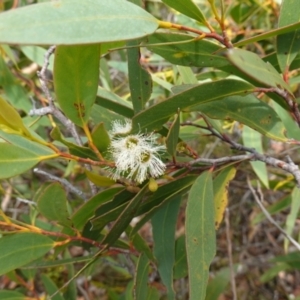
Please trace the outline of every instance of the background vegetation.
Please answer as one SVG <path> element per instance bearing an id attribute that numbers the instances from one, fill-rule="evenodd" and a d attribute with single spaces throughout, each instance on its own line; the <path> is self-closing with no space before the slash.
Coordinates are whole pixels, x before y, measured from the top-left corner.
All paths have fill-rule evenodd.
<path id="1" fill-rule="evenodd" d="M 21 1 L 0 1 L 0 160 L 1 198 L 0 223 L 0 299 L 52 299 L 56 300 L 87 299 L 192 299 L 300 299 L 299 281 L 300 255 L 299 234 L 300 172 L 298 168 L 299 128 L 300 123 L 299 100 L 300 35 L 299 4 L 297 0 L 269 1 L 210 0 L 114 1 L 93 0 Z M 123 155 L 124 149 L 113 144 L 128 137 L 147 141 L 147 157 L 135 151 L 136 164 L 126 163 L 134 154 Z M 128 132 L 120 135 L 116 128 L 122 129 L 122 123 L 129 126 Z M 165 167 L 155 170 L 155 162 L 162 161 Z"/>

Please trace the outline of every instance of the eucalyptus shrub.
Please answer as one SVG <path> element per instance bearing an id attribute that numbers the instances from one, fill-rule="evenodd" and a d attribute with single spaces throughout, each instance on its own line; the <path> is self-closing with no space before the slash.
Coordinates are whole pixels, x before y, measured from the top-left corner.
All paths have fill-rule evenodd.
<path id="1" fill-rule="evenodd" d="M 1 45 L 0 68 L 0 174 L 3 197 L 0 219 L 2 234 L 0 241 L 0 275 L 5 275 L 20 286 L 17 291 L 0 290 L 0 299 L 7 299 L 75 299 L 83 292 L 75 286 L 76 278 L 92 276 L 107 264 L 128 283 L 119 290 L 102 283 L 101 287 L 110 299 L 209 299 L 216 299 L 222 291 L 206 297 L 210 266 L 216 254 L 216 235 L 228 203 L 228 186 L 235 176 L 237 170 L 249 165 L 253 171 L 245 185 L 252 189 L 254 197 L 258 197 L 254 190 L 261 183 L 263 190 L 274 190 L 279 187 L 269 182 L 271 177 L 292 175 L 288 186 L 292 207 L 285 233 L 288 240 L 298 247 L 291 235 L 298 212 L 300 173 L 298 167 L 290 157 L 280 159 L 265 152 L 263 145 L 273 140 L 288 144 L 298 144 L 300 117 L 297 99 L 300 37 L 299 4 L 292 0 L 284 0 L 280 10 L 273 0 L 265 7 L 257 1 L 221 1 L 164 0 L 160 2 L 113 0 L 58 0 L 29 4 L 22 0 L 13 10 L 11 1 L 4 2 L 0 16 L 0 41 Z M 155 12 L 166 5 L 173 11 L 174 21 L 158 20 Z M 7 208 L 6 198 L 18 200 L 22 204 L 23 214 L 12 214 Z M 175 236 L 178 215 L 183 209 L 185 213 L 184 235 Z M 203 154 L 204 144 L 212 146 L 216 139 L 225 150 Z M 147 240 L 140 230 L 151 221 L 152 237 Z M 188 285 L 188 292 L 173 284 L 182 278 Z M 247 28 L 255 25 L 262 33 L 247 35 Z M 81 248 L 80 257 L 74 254 L 74 245 Z M 274 12 L 279 12 L 279 21 L 271 19 Z M 166 288 L 153 282 L 155 275 Z"/>

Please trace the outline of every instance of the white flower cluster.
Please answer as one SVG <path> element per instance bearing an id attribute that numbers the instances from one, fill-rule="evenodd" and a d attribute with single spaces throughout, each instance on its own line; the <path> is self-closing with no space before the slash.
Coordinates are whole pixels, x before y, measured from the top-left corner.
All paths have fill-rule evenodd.
<path id="1" fill-rule="evenodd" d="M 115 170 L 112 176 L 113 179 L 126 178 L 141 183 L 147 179 L 149 175 L 154 178 L 158 177 L 164 173 L 166 167 L 159 157 L 159 152 L 165 150 L 165 146 L 157 145 L 154 137 L 152 134 L 148 135 L 138 134 L 129 134 L 131 130 L 131 121 L 126 120 L 124 125 L 118 119 L 112 123 L 112 130 L 110 131 L 111 143 L 109 150 L 115 163 Z"/>

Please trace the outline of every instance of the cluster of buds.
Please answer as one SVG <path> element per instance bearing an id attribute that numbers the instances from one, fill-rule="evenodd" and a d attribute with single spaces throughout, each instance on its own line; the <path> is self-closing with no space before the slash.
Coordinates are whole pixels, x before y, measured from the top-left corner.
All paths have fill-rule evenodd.
<path id="1" fill-rule="evenodd" d="M 111 132 L 110 130 L 111 143 L 109 151 L 115 164 L 115 169 L 111 177 L 116 180 L 122 178 L 126 178 L 134 181 L 140 184 L 146 180 L 149 177 L 155 178 L 160 176 L 164 173 L 166 166 L 161 160 L 159 154 L 161 151 L 165 151 L 165 146 L 157 144 L 153 134 L 148 135 L 142 134 L 130 134 L 132 128 L 131 121 L 127 120 L 123 123 L 118 120 L 113 122 Z"/>

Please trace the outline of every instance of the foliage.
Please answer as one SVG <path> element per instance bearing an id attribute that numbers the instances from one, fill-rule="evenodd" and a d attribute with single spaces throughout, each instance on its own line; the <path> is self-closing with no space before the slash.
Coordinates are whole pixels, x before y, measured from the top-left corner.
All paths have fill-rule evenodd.
<path id="1" fill-rule="evenodd" d="M 228 203 L 228 187 L 237 174 L 242 178 L 242 186 L 253 191 L 252 198 L 261 201 L 264 194 L 280 191 L 285 196 L 268 208 L 270 213 L 258 214 L 252 224 L 256 224 L 291 206 L 286 225 L 284 248 L 287 254 L 274 259 L 275 266 L 261 277 L 261 282 L 271 280 L 279 271 L 299 268 L 299 253 L 289 253 L 292 245 L 297 248 L 299 243 L 291 238 L 299 210 L 300 171 L 291 158 L 283 159 L 269 145 L 275 141 L 286 147 L 299 144 L 300 111 L 298 107 L 300 23 L 297 0 L 284 0 L 281 7 L 274 1 L 247 1 L 201 0 L 145 1 L 60 0 L 56 1 L 37 1 L 31 5 L 21 0 L 18 8 L 15 1 L 1 1 L 0 26 L 1 55 L 0 60 L 0 173 L 2 194 L 0 254 L 1 275 L 18 285 L 17 291 L 0 290 L 0 299 L 75 299 L 85 291 L 75 279 L 83 277 L 87 284 L 95 285 L 107 299 L 219 299 L 236 269 L 231 260 L 220 266 L 212 264 L 216 254 L 218 235 Z M 22 213 L 12 213 L 10 200 L 21 208 Z M 226 211 L 227 241 L 230 245 L 229 215 Z M 90 292 L 90 299 L 100 299 L 101 295 Z M 279 23 L 273 18 L 274 14 L 279 16 Z M 211 281 L 210 270 L 216 275 Z"/>

